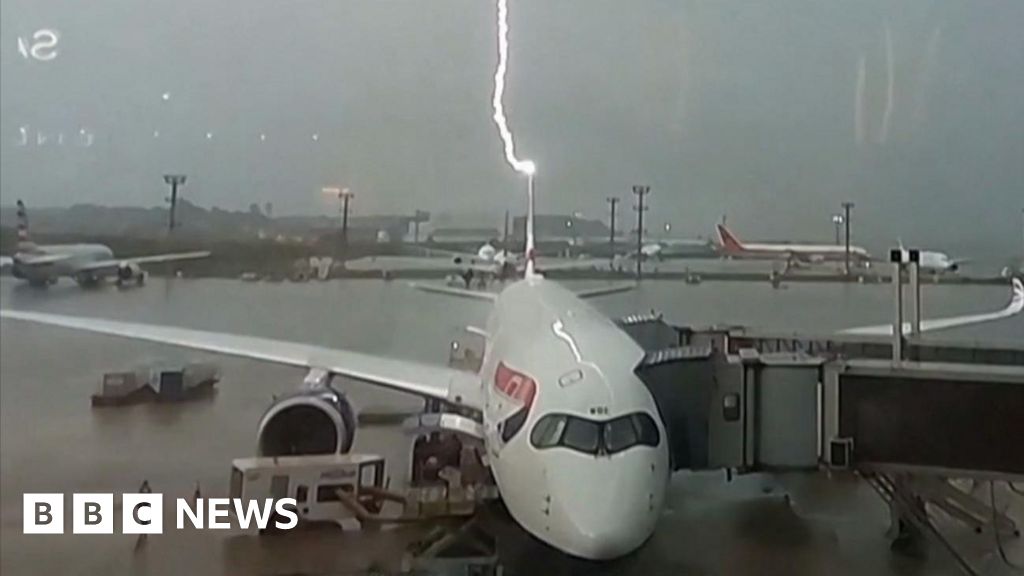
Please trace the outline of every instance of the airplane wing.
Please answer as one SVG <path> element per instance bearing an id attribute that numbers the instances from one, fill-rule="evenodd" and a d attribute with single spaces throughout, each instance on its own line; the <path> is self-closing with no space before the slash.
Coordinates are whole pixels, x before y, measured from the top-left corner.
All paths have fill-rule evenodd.
<path id="1" fill-rule="evenodd" d="M 457 271 L 461 268 L 448 258 L 434 257 L 387 256 L 374 256 L 345 261 L 345 269 L 356 271 L 392 271 L 415 270 L 446 270 Z"/>
<path id="2" fill-rule="evenodd" d="M 71 258 L 71 254 L 40 254 L 38 255 L 18 255 L 17 259 L 20 264 L 30 266 L 42 266 L 57 263 Z"/>
<path id="3" fill-rule="evenodd" d="M 439 257 L 459 258 L 467 260 L 474 260 L 478 258 L 478 254 L 464 251 L 451 250 L 424 246 L 417 246 L 414 250 L 421 252 L 424 257 Z"/>
<path id="4" fill-rule="evenodd" d="M 479 400 L 474 391 L 479 388 L 479 381 L 475 374 L 450 368 L 302 343 L 168 326 L 14 310 L 0 310 L 0 318 L 19 320 L 183 347 L 304 368 L 317 368 L 355 380 L 421 396 L 439 399 L 478 408 Z"/>
<path id="5" fill-rule="evenodd" d="M 575 291 L 575 295 L 581 299 L 586 299 L 626 292 L 635 289 L 637 285 L 634 281 L 629 283 L 621 283 Z"/>
<path id="6" fill-rule="evenodd" d="M 440 294 L 470 299 L 481 300 L 493 303 L 497 297 L 496 293 L 479 290 L 474 290 L 434 284 L 416 283 L 412 283 L 411 286 L 424 292 Z"/>
<path id="7" fill-rule="evenodd" d="M 485 274 L 494 274 L 498 272 L 499 267 L 496 263 L 472 261 L 468 259 L 461 262 L 455 262 L 452 258 L 438 257 L 382 256 L 375 256 L 346 261 L 345 265 L 346 269 L 356 271 L 385 271 L 394 272 L 427 270 L 434 271 L 446 271 L 454 273 L 460 273 L 468 269 Z"/>
<path id="8" fill-rule="evenodd" d="M 604 259 L 592 258 L 566 259 L 538 258 L 536 262 L 536 268 L 542 272 L 573 270 L 581 270 L 606 269 L 610 267 L 610 260 L 606 258 Z"/>
<path id="9" fill-rule="evenodd" d="M 921 320 L 921 332 L 946 329 L 991 321 L 1011 317 L 1020 313 L 1024 308 L 1024 284 L 1019 278 L 1014 278 L 1012 282 L 1012 296 L 1010 302 L 1001 310 L 985 313 L 927 320 Z M 843 334 L 866 335 L 893 335 L 893 325 L 882 325 L 853 328 L 839 331 Z M 904 323 L 902 329 L 904 333 L 910 333 L 910 323 Z"/>
<path id="10" fill-rule="evenodd" d="M 92 261 L 75 267 L 75 270 L 81 272 L 98 272 L 106 270 L 113 270 L 120 266 L 122 263 L 129 262 L 141 265 L 146 264 L 205 258 L 212 254 L 208 251 L 192 251 L 194 252 L 175 253 L 115 259 Z"/>

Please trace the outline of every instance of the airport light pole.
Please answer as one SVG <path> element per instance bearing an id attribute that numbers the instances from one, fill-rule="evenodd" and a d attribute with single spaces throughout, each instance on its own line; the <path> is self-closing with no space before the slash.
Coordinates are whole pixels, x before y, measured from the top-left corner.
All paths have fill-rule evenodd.
<path id="1" fill-rule="evenodd" d="M 643 216 L 646 209 L 644 202 L 645 197 L 650 193 L 650 186 L 642 185 L 635 185 L 631 188 L 633 193 L 637 198 L 637 205 L 634 207 L 637 212 L 637 231 L 636 254 L 636 278 L 638 281 L 642 279 L 642 259 L 643 237 Z"/>
<path id="2" fill-rule="evenodd" d="M 506 209 L 504 216 L 503 230 L 502 241 L 502 250 L 505 254 L 507 256 L 509 252 L 509 237 L 510 215 L 510 211 Z"/>
<path id="3" fill-rule="evenodd" d="M 610 206 L 610 223 L 609 246 L 610 258 L 614 260 L 615 252 L 615 243 L 616 221 L 616 213 L 617 205 L 620 200 L 618 197 L 608 197 L 607 200 Z"/>
<path id="4" fill-rule="evenodd" d="M 186 175 L 180 174 L 165 174 L 163 177 L 165 183 L 169 185 L 171 189 L 171 193 L 168 200 L 170 204 L 169 213 L 168 230 L 170 234 L 176 226 L 176 211 L 178 192 L 179 186 L 183 186 L 186 180 Z"/>
<path id="5" fill-rule="evenodd" d="M 354 194 L 346 187 L 325 187 L 320 190 L 325 194 L 336 195 L 341 203 L 341 224 L 342 228 L 341 233 L 341 240 L 342 248 L 347 252 L 348 244 L 348 223 L 349 203 Z"/>
<path id="6" fill-rule="evenodd" d="M 414 228 L 414 244 L 419 244 L 419 233 L 420 223 L 428 221 L 430 217 L 430 213 L 426 211 L 420 210 L 416 210 L 414 214 L 413 220 Z"/>
<path id="7" fill-rule="evenodd" d="M 855 204 L 847 201 L 842 203 L 843 213 L 843 218 L 845 229 L 845 240 L 844 263 L 844 272 L 847 277 L 850 273 L 850 249 L 851 227 L 851 211 Z"/>
<path id="8" fill-rule="evenodd" d="M 831 216 L 832 223 L 834 224 L 835 232 L 835 243 L 838 247 L 842 242 L 841 237 L 841 230 L 845 220 L 844 215 L 836 213 Z"/>
<path id="9" fill-rule="evenodd" d="M 342 241 L 344 249 L 347 251 L 348 247 L 348 226 L 349 204 L 352 197 L 354 196 L 348 188 L 342 188 L 339 197 L 342 202 Z"/>

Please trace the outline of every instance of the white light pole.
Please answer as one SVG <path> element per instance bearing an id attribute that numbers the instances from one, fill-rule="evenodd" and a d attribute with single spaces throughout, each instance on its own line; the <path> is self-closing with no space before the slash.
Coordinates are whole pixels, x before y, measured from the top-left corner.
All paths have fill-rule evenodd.
<path id="1" fill-rule="evenodd" d="M 831 220 L 834 225 L 835 229 L 835 244 L 839 246 L 842 242 L 841 237 L 841 233 L 842 227 L 845 221 L 844 216 L 841 214 L 836 213 L 831 216 Z"/>

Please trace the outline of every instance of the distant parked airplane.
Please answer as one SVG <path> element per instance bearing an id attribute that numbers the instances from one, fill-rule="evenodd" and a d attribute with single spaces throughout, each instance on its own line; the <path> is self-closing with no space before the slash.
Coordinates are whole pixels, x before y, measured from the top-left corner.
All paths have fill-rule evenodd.
<path id="1" fill-rule="evenodd" d="M 817 263 L 829 261 L 844 261 L 847 247 L 841 245 L 794 243 L 743 243 L 723 224 L 718 224 L 717 229 L 720 245 L 719 249 L 721 254 L 731 258 L 744 259 L 764 259 L 785 260 L 789 265 L 803 263 Z M 871 257 L 867 250 L 860 246 L 849 246 L 851 262 L 870 263 Z"/>
<path id="2" fill-rule="evenodd" d="M 211 252 L 201 251 L 121 258 L 116 258 L 108 246 L 101 244 L 83 244 L 37 245 L 30 239 L 27 213 L 24 202 L 17 200 L 17 227 L 18 239 L 17 252 L 9 261 L 0 263 L 5 267 L 9 264 L 13 276 L 26 281 L 32 286 L 44 287 L 57 282 L 60 277 L 70 277 L 83 286 L 95 285 L 107 277 L 114 277 L 118 284 L 131 281 L 140 285 L 144 283 L 146 273 L 140 265 L 208 257 Z"/>
<path id="3" fill-rule="evenodd" d="M 970 261 L 964 258 L 953 258 L 945 252 L 925 250 L 919 250 L 919 267 L 924 272 L 931 272 L 937 274 L 958 272 L 961 264 Z M 900 250 L 905 250 L 901 239 L 899 243 Z"/>

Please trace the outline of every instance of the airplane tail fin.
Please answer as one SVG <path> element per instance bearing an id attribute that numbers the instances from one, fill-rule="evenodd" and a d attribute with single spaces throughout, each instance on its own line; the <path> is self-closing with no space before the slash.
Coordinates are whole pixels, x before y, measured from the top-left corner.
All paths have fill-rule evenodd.
<path id="1" fill-rule="evenodd" d="M 31 239 L 29 229 L 27 210 L 23 201 L 19 199 L 16 204 L 17 208 L 17 249 L 20 251 L 30 251 L 35 249 L 36 245 Z"/>
<path id="2" fill-rule="evenodd" d="M 717 224 L 717 231 L 721 247 L 727 252 L 739 252 L 744 250 L 744 247 L 742 243 L 724 224 Z"/>

